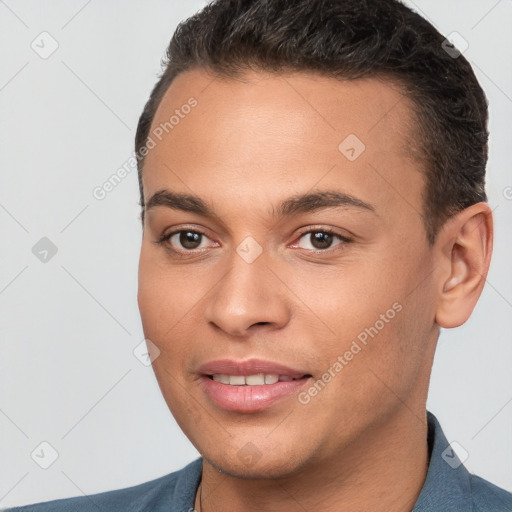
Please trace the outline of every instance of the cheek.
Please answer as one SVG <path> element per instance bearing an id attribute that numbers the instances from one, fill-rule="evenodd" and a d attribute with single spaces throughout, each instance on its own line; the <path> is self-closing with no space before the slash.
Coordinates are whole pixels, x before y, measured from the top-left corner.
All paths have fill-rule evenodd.
<path id="1" fill-rule="evenodd" d="M 394 319 L 396 311 L 392 309 L 394 303 L 403 296 L 400 281 L 388 278 L 389 269 L 384 268 L 379 262 L 363 264 L 355 261 L 345 267 L 326 269 L 322 273 L 316 272 L 308 279 L 304 279 L 304 272 L 297 272 L 289 277 L 290 286 L 296 295 L 307 307 L 307 312 L 312 321 L 310 325 L 311 331 L 316 324 L 320 335 L 326 334 L 327 338 L 322 341 L 323 351 L 330 352 L 344 350 L 344 346 L 363 332 L 378 322 L 379 331 L 382 330 L 380 316 L 390 310 L 385 320 Z M 387 321 L 385 332 L 390 331 Z"/>
<path id="2" fill-rule="evenodd" d="M 142 252 L 139 267 L 138 304 L 145 337 L 153 342 L 160 349 L 160 354 L 153 366 L 158 379 L 167 387 L 172 387 L 172 382 L 168 382 L 167 370 L 176 378 L 180 378 L 185 363 L 197 349 L 202 337 L 199 332 L 201 325 L 198 319 L 207 291 L 200 286 L 201 279 L 187 274 L 187 270 L 180 267 L 171 268 L 169 265 L 163 264 L 159 255 L 147 255 Z"/>
<path id="3" fill-rule="evenodd" d="M 156 279 L 152 279 L 151 275 L 145 272 L 139 272 L 138 305 L 144 330 L 145 336 L 155 342 L 161 338 L 161 331 L 164 326 L 161 321 L 165 317 L 164 313 L 168 308 L 165 295 L 165 287 L 161 281 Z"/>
<path id="4" fill-rule="evenodd" d="M 419 261 L 414 265 L 390 254 L 389 256 L 360 264 L 357 260 L 343 268 L 339 268 L 334 271 L 327 270 L 309 280 L 297 279 L 292 287 L 299 297 L 307 304 L 312 322 L 303 325 L 309 332 L 311 341 L 315 339 L 319 342 L 315 348 L 320 370 L 324 367 L 326 372 L 342 355 L 344 368 L 338 374 L 343 375 L 331 389 L 340 386 L 347 386 L 355 391 L 359 390 L 366 395 L 367 387 L 386 388 L 370 370 L 398 389 L 410 384 L 416 367 L 422 360 L 425 343 L 431 328 L 432 321 L 430 312 L 425 310 L 425 295 L 428 301 L 428 280 L 421 282 L 426 271 Z"/>
<path id="5" fill-rule="evenodd" d="M 143 249 L 139 263 L 138 290 L 137 300 L 145 336 L 154 342 L 163 351 L 167 336 L 180 314 L 179 307 L 183 302 L 175 299 L 180 293 L 179 285 L 173 282 L 172 278 L 158 260 Z"/>

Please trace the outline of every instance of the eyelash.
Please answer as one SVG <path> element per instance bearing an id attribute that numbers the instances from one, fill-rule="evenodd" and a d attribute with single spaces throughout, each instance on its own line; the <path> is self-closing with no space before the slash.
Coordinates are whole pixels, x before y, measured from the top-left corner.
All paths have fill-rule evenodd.
<path id="1" fill-rule="evenodd" d="M 326 253 L 330 251 L 336 250 L 337 247 L 351 243 L 353 240 L 330 229 L 326 228 L 318 228 L 310 229 L 312 228 L 299 234 L 297 240 L 299 240 L 306 235 L 314 233 L 322 233 L 330 235 L 337 238 L 341 243 L 333 247 L 329 247 L 325 249 L 319 249 L 315 250 L 311 249 L 303 249 L 310 253 Z M 163 245 L 171 239 L 174 235 L 186 232 L 194 233 L 209 238 L 207 234 L 197 229 L 188 229 L 184 229 L 176 230 L 161 236 L 155 241 L 156 244 Z M 171 251 L 180 257 L 186 257 L 196 253 L 197 249 L 175 249 L 169 246 L 168 247 Z M 199 249 L 200 253 L 205 249 Z"/>
<path id="2" fill-rule="evenodd" d="M 301 239 L 306 235 L 310 235 L 313 233 L 321 233 L 331 235 L 336 238 L 341 242 L 334 246 L 323 249 L 305 249 L 307 252 L 316 254 L 321 253 L 326 253 L 330 251 L 335 251 L 344 245 L 351 243 L 353 240 L 346 236 L 342 235 L 331 229 L 327 228 L 318 227 L 316 228 L 311 228 L 299 234 L 297 240 Z"/>
<path id="3" fill-rule="evenodd" d="M 166 248 L 178 257 L 185 257 L 197 254 L 197 249 L 188 250 L 184 249 L 180 250 L 179 249 L 175 249 L 168 244 L 167 243 L 174 235 L 182 233 L 187 232 L 195 233 L 208 238 L 208 235 L 200 230 L 196 229 L 192 229 L 182 228 L 183 229 L 173 231 L 167 234 L 162 234 L 155 242 L 156 244 L 161 245 L 166 245 Z M 204 249 L 200 249 L 199 251 L 204 251 Z"/>

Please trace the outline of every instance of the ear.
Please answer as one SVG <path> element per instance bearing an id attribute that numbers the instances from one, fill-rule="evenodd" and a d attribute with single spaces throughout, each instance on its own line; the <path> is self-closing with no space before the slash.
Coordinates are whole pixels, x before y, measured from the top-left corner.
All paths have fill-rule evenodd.
<path id="1" fill-rule="evenodd" d="M 481 294 L 489 268 L 492 251 L 493 237 L 493 225 L 492 212 L 487 203 L 480 202 L 465 209 L 451 218 L 444 224 L 435 241 L 436 264 L 439 270 L 438 277 L 438 301 L 436 311 L 436 322 L 440 327 L 451 328 L 459 326 L 466 322 L 473 310 Z"/>

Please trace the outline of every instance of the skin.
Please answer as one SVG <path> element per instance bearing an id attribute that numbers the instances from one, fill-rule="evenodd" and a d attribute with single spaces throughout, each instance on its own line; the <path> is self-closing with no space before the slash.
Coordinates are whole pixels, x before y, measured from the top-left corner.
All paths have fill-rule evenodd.
<path id="1" fill-rule="evenodd" d="M 249 71 L 238 79 L 220 78 L 198 68 L 178 75 L 164 96 L 150 130 L 163 123 L 192 96 L 199 102 L 146 156 L 143 177 L 145 203 L 160 190 L 199 196 L 214 214 L 207 216 L 162 205 L 146 208 L 140 260 L 138 300 L 145 336 L 161 350 L 153 365 L 162 393 L 177 422 L 204 458 L 199 510 L 292 510 L 411 511 L 422 487 L 428 466 L 426 396 L 439 327 L 454 327 L 466 321 L 481 293 L 492 250 L 492 215 L 486 203 L 478 203 L 448 220 L 432 247 L 428 244 L 422 217 L 423 165 L 408 156 L 407 147 L 413 124 L 411 105 L 392 84 L 374 78 L 343 82 L 309 73 L 269 73 Z M 211 403 L 203 393 L 198 374 L 199 365 L 217 359 L 265 359 L 300 369 L 312 376 L 306 390 L 345 353 L 360 333 L 374 324 L 397 302 L 402 309 L 305 405 L 294 395 L 264 411 L 247 413 L 225 411 Z M 278 216 L 279 204 L 293 196 L 333 190 L 367 203 L 372 209 L 343 205 Z M 206 233 L 197 249 L 183 248 L 177 236 L 161 244 L 155 243 L 161 236 L 182 229 Z M 337 147 L 350 134 L 355 134 L 367 147 L 356 160 L 350 162 Z M 263 248 L 260 257 L 248 264 L 235 250 L 248 235 Z M 317 249 L 308 232 L 328 229 L 350 241 L 333 236 L 331 247 Z M 248 449 L 255 456 L 248 465 L 239 454 Z"/>

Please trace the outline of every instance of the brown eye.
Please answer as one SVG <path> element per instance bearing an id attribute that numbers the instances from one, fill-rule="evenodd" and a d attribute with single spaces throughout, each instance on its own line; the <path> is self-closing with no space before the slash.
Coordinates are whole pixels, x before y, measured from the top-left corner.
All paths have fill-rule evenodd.
<path id="1" fill-rule="evenodd" d="M 317 230 L 304 233 L 300 238 L 297 246 L 303 249 L 320 251 L 323 250 L 327 250 L 341 244 L 350 242 L 351 240 L 341 235 L 325 230 Z"/>
<path id="2" fill-rule="evenodd" d="M 182 231 L 179 233 L 179 242 L 183 248 L 190 249 L 195 249 L 199 247 L 201 243 L 203 235 L 199 233 L 192 231 Z"/>
<path id="3" fill-rule="evenodd" d="M 192 230 L 179 230 L 163 236 L 158 242 L 162 244 L 167 244 L 174 250 L 184 252 L 200 249 L 207 248 L 209 244 L 215 246 L 209 238 L 204 234 L 200 232 Z"/>
<path id="4" fill-rule="evenodd" d="M 310 241 L 313 246 L 318 249 L 324 249 L 329 248 L 332 244 L 334 238 L 332 234 L 323 232 L 316 232 L 314 233 L 310 233 Z"/>

